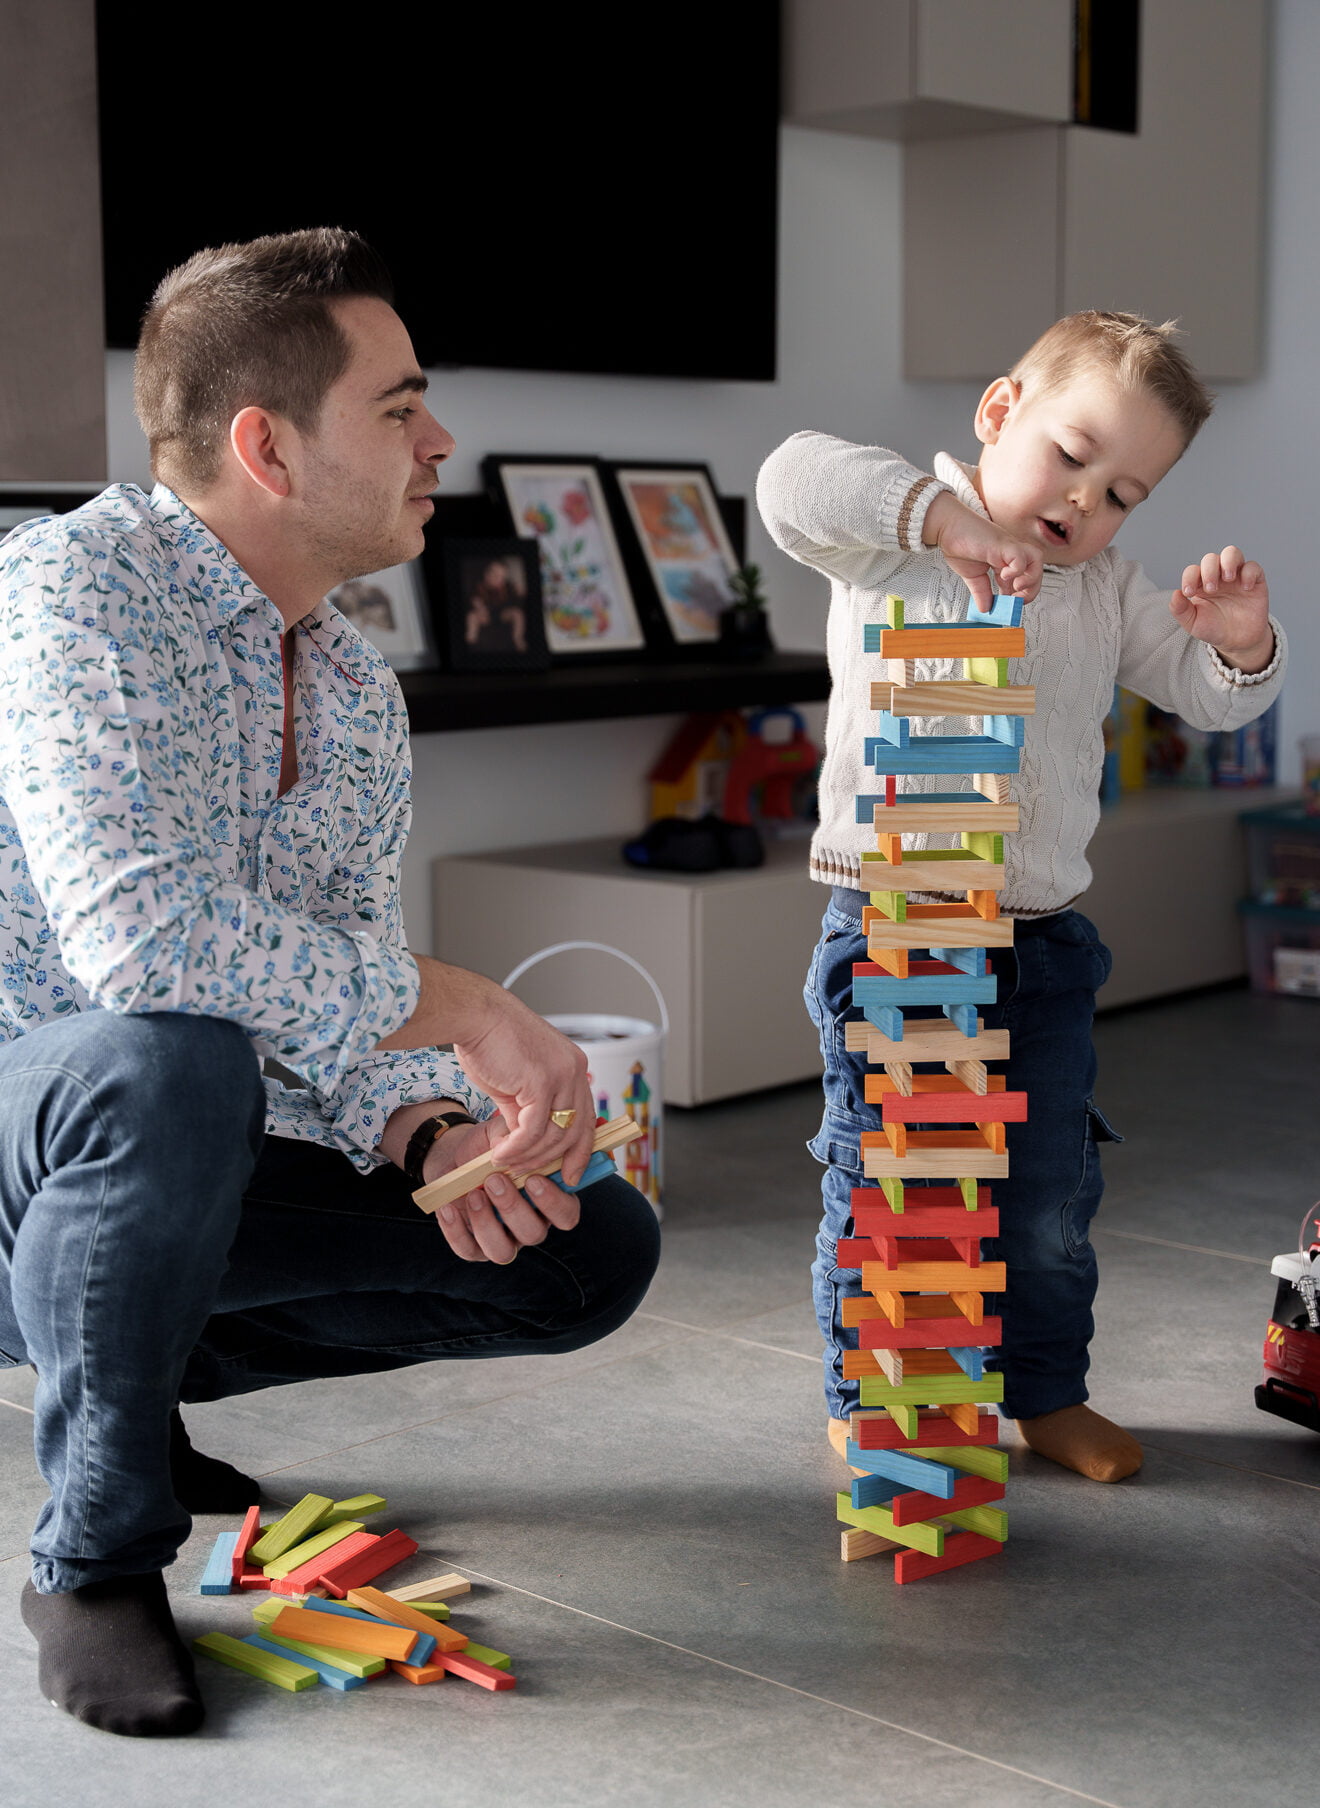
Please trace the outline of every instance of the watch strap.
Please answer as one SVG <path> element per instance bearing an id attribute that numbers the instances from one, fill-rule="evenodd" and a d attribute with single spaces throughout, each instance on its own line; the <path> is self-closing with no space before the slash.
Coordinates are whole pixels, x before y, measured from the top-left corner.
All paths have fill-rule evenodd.
<path id="1" fill-rule="evenodd" d="M 414 1132 L 408 1141 L 403 1164 L 405 1175 L 416 1189 L 424 1185 L 424 1169 L 426 1158 L 435 1142 L 449 1130 L 459 1125 L 476 1123 L 475 1119 L 467 1112 L 458 1109 L 437 1114 L 423 1121 Z"/>

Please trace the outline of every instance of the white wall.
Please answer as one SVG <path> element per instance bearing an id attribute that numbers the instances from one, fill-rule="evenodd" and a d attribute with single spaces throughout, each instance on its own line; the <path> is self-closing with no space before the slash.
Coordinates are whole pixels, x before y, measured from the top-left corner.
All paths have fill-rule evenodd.
<path id="1" fill-rule="evenodd" d="M 895 445 L 920 462 L 940 448 L 971 457 L 970 415 L 979 385 L 904 383 L 899 342 L 901 164 L 898 145 L 788 128 L 783 131 L 779 380 L 771 385 L 460 371 L 434 374 L 433 404 L 459 443 L 444 480 L 457 491 L 478 488 L 478 461 L 487 450 L 591 452 L 610 457 L 700 458 L 710 464 L 723 491 L 751 496 L 758 463 L 785 434 L 806 426 Z M 1290 634 L 1294 664 L 1284 710 L 1284 775 L 1296 774 L 1295 736 L 1320 726 L 1320 619 L 1303 577 L 1311 503 L 1309 417 L 1320 394 L 1320 342 L 1311 323 L 1320 291 L 1320 128 L 1310 87 L 1320 63 L 1320 7 L 1312 0 L 1278 0 L 1274 55 L 1264 373 L 1257 381 L 1226 387 L 1210 425 L 1121 541 L 1159 579 L 1173 584 L 1187 560 L 1234 539 L 1267 565 L 1275 608 Z M 405 905 L 413 946 L 430 949 L 429 862 L 436 854 L 639 830 L 645 819 L 644 772 L 673 727 L 673 717 L 416 737 L 416 819 L 405 878 Z M 784 647 L 822 647 L 825 585 L 771 549 L 757 522 L 750 522 L 749 554 L 768 570 L 775 638 Z M 122 352 L 109 357 L 110 476 L 144 481 L 147 461 L 129 403 L 130 358 Z M 1203 280 L 1213 283 L 1217 262 L 1235 257 L 1206 224 Z M 961 269 L 950 246 L 950 281 L 997 281 L 996 271 Z M 725 280 L 739 280 L 733 240 Z"/>

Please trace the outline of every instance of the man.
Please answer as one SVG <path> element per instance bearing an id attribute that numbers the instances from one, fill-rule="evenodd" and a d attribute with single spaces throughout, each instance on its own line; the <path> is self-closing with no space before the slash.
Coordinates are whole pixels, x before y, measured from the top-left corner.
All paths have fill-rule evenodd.
<path id="1" fill-rule="evenodd" d="M 0 1359 L 34 1366 L 36 1451 L 52 1496 L 38 1519 L 22 1614 L 39 1642 L 42 1693 L 75 1716 L 119 1734 L 190 1731 L 203 1717 L 191 1662 L 173 1627 L 162 1577 L 197 1510 L 235 1511 L 258 1497 L 254 1481 L 191 1449 L 176 1406 L 318 1375 L 347 1375 L 423 1361 L 576 1349 L 622 1324 L 649 1284 L 659 1247 L 653 1211 L 617 1176 L 573 1194 L 540 1177 L 517 1193 L 506 1174 L 555 1162 L 571 1187 L 585 1170 L 595 1116 L 578 1048 L 489 980 L 406 951 L 397 878 L 409 818 L 406 713 L 386 663 L 322 598 L 339 583 L 417 555 L 449 436 L 424 406 L 425 384 L 377 257 L 351 233 L 314 230 L 200 253 L 164 280 L 143 323 L 135 392 L 158 483 L 151 495 L 119 485 L 72 514 L 21 527 L 0 550 Z M 434 1220 L 416 1210 L 411 1191 L 490 1148 L 503 1171 Z M 262 1079 L 260 1056 L 274 1057 L 301 1085 Z"/>

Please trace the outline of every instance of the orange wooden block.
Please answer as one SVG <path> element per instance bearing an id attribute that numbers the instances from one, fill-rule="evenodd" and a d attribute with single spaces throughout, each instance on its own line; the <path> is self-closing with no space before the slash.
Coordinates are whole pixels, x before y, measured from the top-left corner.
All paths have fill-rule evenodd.
<path id="1" fill-rule="evenodd" d="M 884 1123 L 884 1132 L 889 1144 L 897 1157 L 905 1156 L 907 1152 L 907 1134 L 906 1124 L 900 1120 Z"/>
<path id="2" fill-rule="evenodd" d="M 958 1094 L 971 1092 L 958 1077 L 948 1073 L 923 1073 L 913 1075 L 913 1094 Z M 987 1075 L 987 1091 L 1003 1093 L 1006 1087 L 1005 1075 Z M 882 1092 L 892 1092 L 896 1090 L 883 1075 L 867 1076 L 878 1081 L 878 1090 Z M 855 1203 L 855 1195 L 866 1189 L 853 1189 Z M 920 1203 L 920 1194 L 914 1194 L 914 1198 Z"/>
<path id="3" fill-rule="evenodd" d="M 437 1652 L 460 1650 L 469 1642 L 466 1635 L 430 1618 L 406 1603 L 400 1603 L 379 1589 L 364 1586 L 350 1589 L 346 1597 L 349 1605 L 371 1614 L 381 1621 L 396 1624 L 435 1637 Z"/>
<path id="4" fill-rule="evenodd" d="M 889 659 L 1019 658 L 1025 656 L 1025 629 L 1018 627 L 939 626 L 881 630 L 879 651 L 882 657 Z"/>
<path id="5" fill-rule="evenodd" d="M 935 903 L 908 904 L 906 914 L 908 921 L 921 920 L 938 920 L 950 918 L 966 918 L 968 913 L 966 904 L 961 902 Z"/>
<path id="6" fill-rule="evenodd" d="M 420 1685 L 443 1681 L 448 1673 L 441 1663 L 433 1661 L 424 1666 L 411 1665 L 396 1661 L 391 1661 L 388 1666 L 389 1670 L 405 1678 L 408 1682 Z"/>
<path id="7" fill-rule="evenodd" d="M 1004 1121 L 981 1122 L 979 1127 L 985 1143 L 992 1153 L 1006 1154 L 1006 1134 Z M 1002 1095 L 1007 1097 L 1013 1095 Z"/>
<path id="8" fill-rule="evenodd" d="M 281 1636 L 304 1642 L 379 1656 L 406 1662 L 417 1642 L 418 1633 L 407 1627 L 356 1619 L 287 1605 L 270 1623 L 272 1630 Z"/>
<path id="9" fill-rule="evenodd" d="M 843 1378 L 850 1380 L 883 1376 L 884 1372 L 875 1355 L 868 1349 L 860 1350 L 846 1350 L 842 1352 L 842 1368 Z"/>
<path id="10" fill-rule="evenodd" d="M 887 861 L 893 864 L 901 864 L 903 856 L 901 840 L 901 834 L 881 833 L 877 835 L 877 847 Z"/>
<path id="11" fill-rule="evenodd" d="M 909 977 L 910 950 L 904 948 L 877 948 L 875 952 L 876 956 L 876 964 L 895 977 L 905 979 Z"/>
<path id="12" fill-rule="evenodd" d="M 1000 913 L 997 892 L 986 890 L 969 890 L 966 895 L 968 904 L 973 911 L 984 920 L 997 920 Z"/>
<path id="13" fill-rule="evenodd" d="M 963 1403 L 944 1403 L 939 1408 L 960 1431 L 971 1432 L 976 1430 L 979 1415 L 975 1404 Z M 978 1336 L 976 1340 L 977 1345 L 985 1345 L 990 1341 L 982 1336 Z M 986 1323 L 1000 1324 L 1001 1320 L 995 1319 Z M 983 1325 L 979 1330 L 984 1331 Z"/>

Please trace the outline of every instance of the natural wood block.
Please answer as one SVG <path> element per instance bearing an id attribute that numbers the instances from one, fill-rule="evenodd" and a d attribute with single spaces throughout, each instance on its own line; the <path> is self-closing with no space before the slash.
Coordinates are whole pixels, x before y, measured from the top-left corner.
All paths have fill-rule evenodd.
<path id="1" fill-rule="evenodd" d="M 901 1061 L 891 1061 L 885 1065 L 885 1077 L 893 1091 L 904 1096 L 911 1096 L 913 1089 L 913 1076 L 911 1063 Z M 873 1076 L 866 1076 L 867 1098 L 870 1098 L 869 1087 Z"/>
<path id="2" fill-rule="evenodd" d="M 1004 917 L 989 921 L 975 914 L 967 915 L 965 905 L 949 906 L 909 906 L 908 919 L 903 922 L 880 921 L 873 925 L 868 937 L 868 957 L 875 960 L 877 951 L 892 947 L 925 948 L 935 945 L 947 947 L 989 948 L 1012 946 L 1014 919 Z"/>
<path id="3" fill-rule="evenodd" d="M 413 1200 L 423 1211 L 433 1213 L 481 1185 L 498 1169 L 498 1159 L 486 1153 L 460 1166 L 438 1180 L 413 1193 Z M 645 1133 L 642 1126 L 629 1117 L 621 1116 L 598 1128 L 593 1139 L 593 1152 L 612 1150 Z M 559 1164 L 557 1160 L 529 1171 L 547 1175 L 557 1170 Z M 525 1172 L 513 1181 L 520 1188 L 530 1175 Z"/>
<path id="4" fill-rule="evenodd" d="M 881 1065 L 891 1058 L 915 1062 L 941 1061 L 947 1064 L 971 1059 L 982 1062 L 1008 1059 L 1010 1052 L 1009 1031 L 1002 1029 L 985 1030 L 981 1019 L 977 1019 L 977 1035 L 966 1038 L 954 1024 L 941 1017 L 926 1019 L 908 1019 L 902 1040 L 894 1040 L 864 1019 L 845 1023 L 845 1048 L 850 1052 L 864 1052 L 870 1064 Z"/>
<path id="5" fill-rule="evenodd" d="M 946 1062 L 948 1073 L 969 1089 L 979 1094 L 987 1092 L 990 1080 L 985 1063 L 978 1060 L 954 1060 Z"/>
<path id="6" fill-rule="evenodd" d="M 870 708 L 902 717 L 941 715 L 959 715 L 978 716 L 990 714 L 1025 716 L 1035 713 L 1035 689 L 1030 686 L 994 686 L 967 681 L 938 681 L 904 686 L 883 679 L 872 683 Z"/>
<path id="7" fill-rule="evenodd" d="M 896 863 L 888 855 L 882 860 L 863 855 L 861 871 L 862 888 L 868 890 L 960 892 L 976 888 L 1000 890 L 1004 883 L 1004 866 L 977 858 L 961 849 L 933 850 L 952 854 L 954 858 L 943 860 L 932 859 L 929 853 L 905 856 Z"/>
<path id="8" fill-rule="evenodd" d="M 451 1572 L 432 1577 L 416 1583 L 383 1591 L 396 1601 L 405 1603 L 445 1601 L 471 1591 L 471 1583 L 461 1575 Z"/>
<path id="9" fill-rule="evenodd" d="M 894 1540 L 885 1538 L 861 1528 L 848 1526 L 841 1528 L 841 1560 L 846 1563 L 861 1560 L 868 1557 L 901 1550 L 905 1548 Z"/>
<path id="10" fill-rule="evenodd" d="M 1011 803 L 1010 775 L 1002 773 L 973 775 L 973 788 L 982 793 L 994 804 L 1007 805 Z"/>
<path id="11" fill-rule="evenodd" d="M 902 1178 L 962 1178 L 991 1180 L 1008 1178 L 1010 1157 L 989 1150 L 976 1132 L 938 1131 L 909 1133 L 908 1152 L 902 1159 L 896 1157 L 886 1142 L 884 1148 L 864 1144 L 863 1171 L 868 1180 L 894 1175 Z"/>
<path id="12" fill-rule="evenodd" d="M 966 802 L 933 802 L 914 797 L 898 798 L 893 805 L 876 804 L 874 814 L 874 825 L 878 833 L 894 834 L 923 833 L 948 833 L 965 831 L 1014 832 L 1019 828 L 1019 805 L 1009 802 L 990 802 L 969 791 Z"/>

